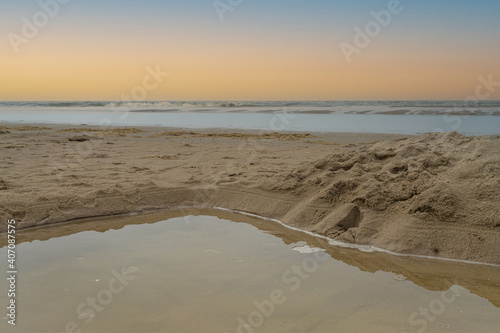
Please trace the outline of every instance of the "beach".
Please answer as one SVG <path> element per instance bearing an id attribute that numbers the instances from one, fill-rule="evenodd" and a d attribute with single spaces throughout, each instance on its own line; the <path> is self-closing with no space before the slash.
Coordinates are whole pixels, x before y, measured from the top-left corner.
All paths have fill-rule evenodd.
<path id="1" fill-rule="evenodd" d="M 489 1 L 482 4 L 402 1 L 202 1 L 103 2 L 42 0 L 35 3 L 8 1 L 0 13 L 5 34 L 0 83 L 0 258 L 5 272 L 0 287 L 5 299 L 0 332 L 120 332 L 124 333 L 193 332 L 280 333 L 321 333 L 500 332 L 500 45 L 498 41 L 500 1 Z"/>
<path id="2" fill-rule="evenodd" d="M 289 226 L 328 237 L 343 244 L 365 245 L 401 254 L 463 260 L 500 265 L 500 136 L 465 136 L 455 132 L 412 135 L 355 133 L 284 132 L 220 129 L 189 129 L 149 127 L 95 127 L 89 126 L 4 124 L 0 129 L 0 150 L 3 163 L 0 179 L 0 232 L 6 232 L 8 219 L 18 219 L 18 230 L 92 217 L 142 213 L 192 207 L 219 207 L 276 219 Z"/>

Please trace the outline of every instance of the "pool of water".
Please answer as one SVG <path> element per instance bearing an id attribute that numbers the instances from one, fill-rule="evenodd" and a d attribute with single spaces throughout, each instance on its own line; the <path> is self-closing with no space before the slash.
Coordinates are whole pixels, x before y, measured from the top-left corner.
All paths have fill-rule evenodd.
<path id="1" fill-rule="evenodd" d="M 231 213 L 212 210 L 183 210 L 147 215 L 94 219 L 17 232 L 18 287 L 18 315 L 16 328 L 9 326 L 5 316 L 0 323 L 0 332 L 219 332 L 500 332 L 500 268 L 496 267 L 394 256 L 382 253 L 366 253 L 353 249 L 333 247 L 326 241 L 272 222 Z M 4 306 L 6 302 L 7 279 L 1 279 L 0 286 Z M 7 262 L 6 240 L 1 237 L 1 261 Z"/>

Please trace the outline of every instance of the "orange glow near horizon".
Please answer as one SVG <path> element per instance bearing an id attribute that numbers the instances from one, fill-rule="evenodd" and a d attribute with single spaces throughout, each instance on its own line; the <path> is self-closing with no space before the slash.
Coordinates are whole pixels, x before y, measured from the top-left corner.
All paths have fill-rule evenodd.
<path id="1" fill-rule="evenodd" d="M 33 40 L 20 55 L 4 54 L 0 63 L 0 99 L 5 101 L 12 100 L 119 100 L 123 94 L 128 94 L 134 86 L 141 85 L 147 66 L 154 67 L 158 64 L 162 70 L 171 74 L 158 88 L 148 93 L 147 100 L 398 100 L 445 99 L 462 100 L 473 93 L 478 83 L 478 77 L 493 74 L 498 83 L 500 73 L 491 73 L 498 52 L 480 57 L 465 48 L 447 49 L 443 47 L 429 50 L 401 49 L 394 45 L 374 45 L 356 55 L 352 64 L 347 64 L 335 42 L 327 45 L 318 40 L 312 40 L 302 46 L 286 40 L 274 45 L 273 40 L 243 41 L 229 43 L 222 37 L 203 42 L 198 39 L 196 44 L 185 42 L 177 36 L 169 40 L 153 43 L 147 40 L 133 44 L 119 38 L 110 46 L 108 40 L 96 38 L 91 44 L 80 43 L 76 40 L 64 39 L 43 44 Z M 496 90 L 488 99 L 500 99 L 500 89 Z"/>

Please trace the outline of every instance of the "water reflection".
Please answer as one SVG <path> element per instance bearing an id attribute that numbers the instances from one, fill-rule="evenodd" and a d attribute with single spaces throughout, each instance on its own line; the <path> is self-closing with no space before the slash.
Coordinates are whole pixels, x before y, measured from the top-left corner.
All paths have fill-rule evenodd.
<path id="1" fill-rule="evenodd" d="M 403 281 L 407 280 L 430 291 L 447 291 L 454 285 L 458 285 L 487 300 L 496 307 L 500 307 L 500 268 L 496 267 L 418 258 L 395 256 L 383 253 L 365 253 L 354 249 L 342 248 L 329 245 L 327 241 L 304 233 L 286 228 L 276 223 L 269 221 L 223 211 L 206 209 L 184 209 L 143 215 L 88 219 L 53 226 L 41 227 L 19 231 L 17 235 L 17 243 L 41 241 L 72 235 L 87 231 L 94 231 L 102 233 L 111 230 L 118 230 L 130 225 L 149 224 L 168 219 L 183 217 L 185 222 L 183 230 L 196 229 L 199 225 L 190 222 L 189 216 L 211 216 L 239 223 L 249 224 L 264 232 L 280 238 L 285 245 L 306 243 L 311 247 L 325 249 L 327 254 L 332 258 L 363 271 L 372 273 L 381 272 L 393 273 L 395 280 Z M 0 248 L 6 247 L 6 239 L 2 238 L 0 242 Z"/>

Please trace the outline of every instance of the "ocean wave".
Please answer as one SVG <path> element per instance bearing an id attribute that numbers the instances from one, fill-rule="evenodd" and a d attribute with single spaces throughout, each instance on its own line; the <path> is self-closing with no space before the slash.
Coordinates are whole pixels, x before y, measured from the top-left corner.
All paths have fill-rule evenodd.
<path id="1" fill-rule="evenodd" d="M 378 113 L 399 114 L 475 114 L 496 115 L 500 114 L 500 101 L 479 101 L 475 102 L 455 101 L 23 101 L 21 102 L 0 102 L 0 109 L 41 109 L 82 110 L 87 109 L 93 111 L 112 111 L 119 110 L 141 112 L 222 112 L 262 113 L 283 111 L 289 113 L 335 113 L 374 114 Z"/>

